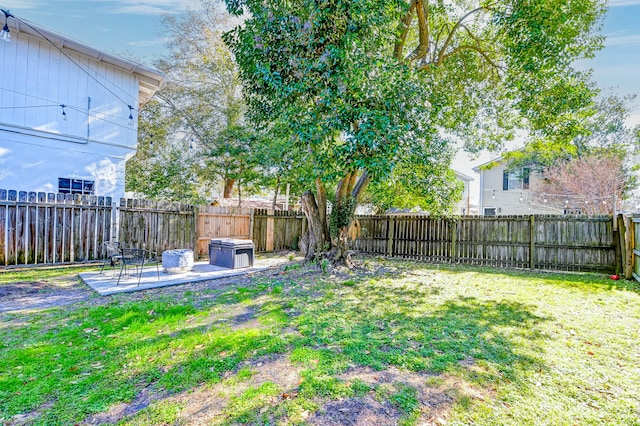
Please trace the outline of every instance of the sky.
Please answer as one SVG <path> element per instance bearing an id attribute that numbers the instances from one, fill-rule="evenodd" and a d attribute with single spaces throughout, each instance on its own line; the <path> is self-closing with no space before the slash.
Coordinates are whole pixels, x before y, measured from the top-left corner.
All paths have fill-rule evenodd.
<path id="1" fill-rule="evenodd" d="M 139 62 L 148 65 L 165 52 L 166 35 L 162 31 L 161 18 L 162 14 L 178 14 L 198 6 L 200 0 L 0 0 L 0 8 L 8 9 L 16 16 L 30 21 L 104 51 L 135 59 Z M 640 124 L 640 0 L 610 0 L 608 12 L 604 20 L 602 34 L 606 37 L 605 48 L 597 53 L 594 59 L 581 63 L 578 67 L 593 68 L 593 79 L 602 90 L 615 92 L 619 95 L 638 94 L 629 124 Z M 467 175 L 476 177 L 471 167 L 487 161 L 494 155 L 488 153 L 473 159 L 461 152 L 454 161 L 454 168 Z"/>

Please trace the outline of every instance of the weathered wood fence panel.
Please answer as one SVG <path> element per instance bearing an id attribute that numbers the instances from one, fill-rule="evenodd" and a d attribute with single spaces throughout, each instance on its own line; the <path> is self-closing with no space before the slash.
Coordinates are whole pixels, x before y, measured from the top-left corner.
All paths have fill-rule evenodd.
<path id="1" fill-rule="evenodd" d="M 207 206 L 199 207 L 197 214 L 198 215 L 197 232 L 198 239 L 197 252 L 197 257 L 208 257 L 208 245 L 211 239 L 216 238 L 230 238 L 249 239 L 251 226 L 251 210 L 236 208 Z"/>
<path id="2" fill-rule="evenodd" d="M 608 272 L 625 271 L 624 276 L 635 275 L 640 281 L 640 216 L 627 220 L 619 218 L 615 227 L 611 216 L 517 216 L 437 218 L 425 216 L 357 216 L 359 235 L 352 243 L 352 249 L 365 253 L 436 262 L 451 262 L 506 267 Z M 64 194 L 33 193 L 0 190 L 0 264 L 11 265 L 77 262 L 104 258 L 103 242 L 110 239 L 113 213 L 110 198 Z M 143 247 L 156 252 L 177 248 L 191 248 L 201 257 L 207 257 L 209 240 L 213 238 L 252 238 L 258 252 L 297 248 L 299 238 L 306 230 L 306 218 L 299 212 L 285 212 L 265 210 L 243 210 L 215 207 L 197 207 L 183 204 L 121 199 L 119 209 L 119 239 L 130 246 Z"/>
<path id="3" fill-rule="evenodd" d="M 154 202 L 146 200 L 128 199 L 121 199 L 119 210 L 120 217 L 119 234 L 119 239 L 128 246 L 144 248 L 157 253 L 161 253 L 165 250 L 180 248 L 187 248 L 195 250 L 197 238 L 196 217 L 196 210 L 194 206 L 178 203 Z"/>
<path id="4" fill-rule="evenodd" d="M 305 230 L 306 222 L 305 216 L 300 211 L 277 211 L 262 209 L 255 209 L 253 215 L 252 239 L 258 252 L 283 250 L 290 249 L 296 249 L 300 237 Z"/>
<path id="5" fill-rule="evenodd" d="M 489 217 L 469 216 L 457 218 L 432 218 L 424 216 L 358 216 L 360 235 L 351 245 L 354 250 L 374 254 L 384 254 L 388 256 L 431 261 L 474 264 L 491 266 L 576 271 L 597 271 L 612 272 L 619 267 L 616 257 L 619 239 L 613 228 L 613 218 L 609 216 L 555 216 L 533 215 L 529 216 L 501 216 Z"/>
<path id="6" fill-rule="evenodd" d="M 112 214 L 111 197 L 79 196 L 80 195 L 27 192 L 0 189 L 0 264 L 5 265 L 50 264 L 87 261 L 103 258 L 103 242 L 109 239 L 111 234 Z"/>

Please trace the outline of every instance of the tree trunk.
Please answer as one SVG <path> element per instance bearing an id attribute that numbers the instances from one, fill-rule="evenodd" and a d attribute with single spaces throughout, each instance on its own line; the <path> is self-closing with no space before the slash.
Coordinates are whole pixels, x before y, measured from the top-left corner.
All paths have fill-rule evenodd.
<path id="1" fill-rule="evenodd" d="M 272 210 L 275 210 L 276 208 L 277 202 L 277 198 L 279 193 L 280 177 L 278 177 L 276 182 L 272 204 Z"/>
<path id="2" fill-rule="evenodd" d="M 223 198 L 232 198 L 232 192 L 236 181 L 235 179 L 225 178 L 224 181 Z"/>
<path id="3" fill-rule="evenodd" d="M 357 236 L 358 225 L 355 220 L 355 207 L 370 180 L 367 171 L 360 173 L 356 171 L 346 174 L 337 186 L 335 200 L 331 215 L 331 225 L 327 219 L 327 199 L 326 190 L 319 178 L 316 182 L 317 197 L 310 191 L 306 191 L 301 198 L 301 205 L 307 219 L 308 230 L 301 238 L 299 246 L 308 261 L 326 257 L 335 265 L 343 265 L 350 268 L 354 266 L 350 255 L 349 242 Z"/>
<path id="4" fill-rule="evenodd" d="M 316 182 L 317 200 L 316 198 L 319 214 L 319 218 L 322 225 L 322 230 L 323 238 L 325 242 L 329 242 L 331 240 L 329 228 L 329 224 L 327 216 L 327 194 L 326 189 L 324 185 L 320 179 L 317 179 Z"/>
<path id="5" fill-rule="evenodd" d="M 307 260 L 313 260 L 319 258 L 322 254 L 325 248 L 325 243 L 327 242 L 324 237 L 324 227 L 320 217 L 320 213 L 316 199 L 311 191 L 305 191 L 301 197 L 301 205 L 307 219 L 308 228 L 304 243 L 300 245 L 304 255 Z"/>

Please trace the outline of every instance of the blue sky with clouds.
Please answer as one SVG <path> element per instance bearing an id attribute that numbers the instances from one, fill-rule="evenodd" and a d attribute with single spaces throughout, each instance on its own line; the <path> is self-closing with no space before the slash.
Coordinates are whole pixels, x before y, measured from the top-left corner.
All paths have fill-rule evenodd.
<path id="1" fill-rule="evenodd" d="M 0 7 L 10 9 L 15 15 L 39 24 L 47 28 L 111 53 L 122 54 L 147 64 L 162 53 L 166 39 L 162 32 L 160 18 L 163 13 L 177 14 L 199 5 L 199 0 L 0 0 Z M 604 89 L 612 88 L 619 94 L 640 93 L 640 0 L 610 0 L 610 8 L 604 22 L 603 33 L 606 37 L 605 49 L 599 52 L 594 60 L 589 61 L 583 65 L 594 68 L 594 78 L 599 86 Z M 635 110 L 632 122 L 640 124 L 640 104 Z"/>
<path id="2" fill-rule="evenodd" d="M 146 64 L 163 54 L 166 37 L 162 32 L 160 18 L 163 13 L 178 14 L 199 5 L 200 0 L 0 0 L 0 7 L 10 10 L 15 15 L 110 53 L 120 54 Z M 597 54 L 595 59 L 582 63 L 579 67 L 591 67 L 594 71 L 593 76 L 598 86 L 605 90 L 612 89 L 621 96 L 637 92 L 638 96 L 629 124 L 640 124 L 640 0 L 610 0 L 610 7 L 605 19 L 602 33 L 606 36 L 605 48 Z M 461 151 L 454 162 L 454 168 L 474 177 L 471 166 L 487 161 L 496 154 L 486 153 L 472 161 Z M 476 189 L 474 185 L 472 192 L 475 198 Z"/>

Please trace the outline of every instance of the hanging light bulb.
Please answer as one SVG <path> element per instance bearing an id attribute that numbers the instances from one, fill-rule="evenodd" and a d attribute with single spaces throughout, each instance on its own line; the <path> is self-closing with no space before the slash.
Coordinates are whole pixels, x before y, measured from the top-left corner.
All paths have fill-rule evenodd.
<path id="1" fill-rule="evenodd" d="M 5 40 L 3 41 L 10 42 L 11 40 L 11 36 L 10 31 L 8 25 L 8 18 L 13 16 L 8 10 L 0 9 L 4 14 L 5 16 L 5 23 L 1 32 L 0 33 L 0 39 Z"/>
<path id="2" fill-rule="evenodd" d="M 549 202 L 548 201 L 547 197 L 545 195 L 544 202 L 545 203 Z"/>
<path id="3" fill-rule="evenodd" d="M 60 105 L 60 106 L 62 109 L 62 118 L 65 122 L 67 119 L 67 115 L 65 109 L 66 106 L 63 104 Z"/>
<path id="4" fill-rule="evenodd" d="M 521 192 L 519 199 L 519 202 L 523 202 L 523 196 Z"/>
<path id="5" fill-rule="evenodd" d="M 128 105 L 128 107 L 130 111 L 129 118 L 128 116 L 128 121 L 129 125 L 133 126 L 134 122 L 133 111 L 133 107 L 130 105 Z"/>
<path id="6" fill-rule="evenodd" d="M 492 193 L 492 199 L 495 199 L 495 188 Z"/>

